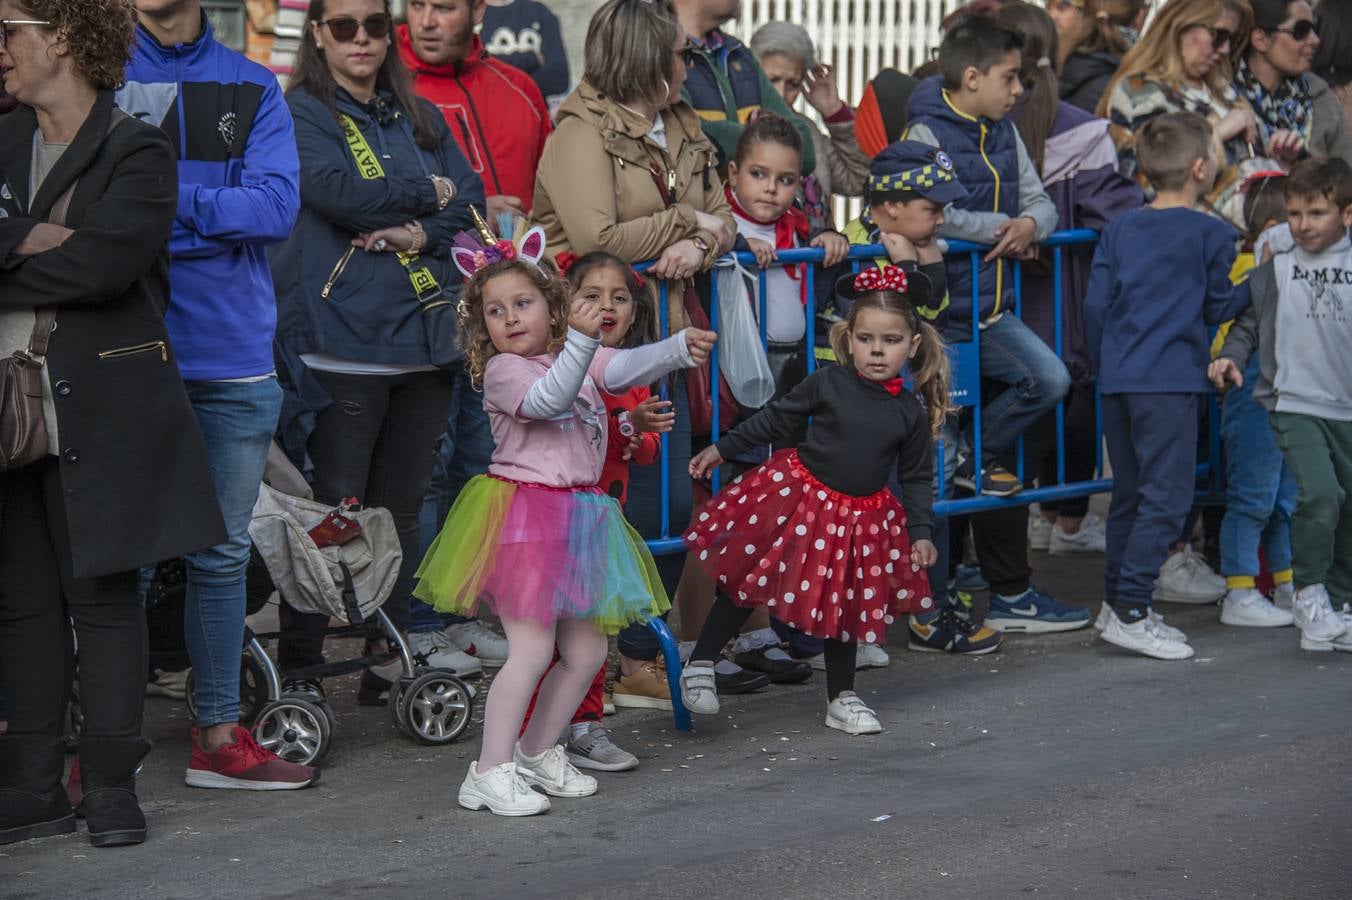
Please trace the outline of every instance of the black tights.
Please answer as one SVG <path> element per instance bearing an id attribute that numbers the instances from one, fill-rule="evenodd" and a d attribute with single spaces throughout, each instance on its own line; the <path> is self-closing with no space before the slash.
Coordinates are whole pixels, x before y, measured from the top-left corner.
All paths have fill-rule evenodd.
<path id="1" fill-rule="evenodd" d="M 719 658 L 725 646 L 741 629 L 753 612 L 753 608 L 736 606 L 723 592 L 719 591 L 698 638 L 690 660 L 713 662 Z M 856 659 L 856 643 L 827 638 L 824 642 L 824 659 L 826 667 L 828 700 L 833 700 L 845 691 L 853 691 Z"/>

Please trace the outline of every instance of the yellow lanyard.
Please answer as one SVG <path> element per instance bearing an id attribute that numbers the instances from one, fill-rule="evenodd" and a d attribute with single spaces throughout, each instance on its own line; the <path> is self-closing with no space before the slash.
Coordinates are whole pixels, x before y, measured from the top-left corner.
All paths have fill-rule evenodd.
<path id="1" fill-rule="evenodd" d="M 409 279 L 418 302 L 425 311 L 437 307 L 450 305 L 450 301 L 443 298 L 443 291 L 429 267 L 421 262 L 418 255 L 397 251 L 395 256 L 404 268 Z M 350 116 L 342 113 L 340 120 L 345 140 L 362 178 L 368 180 L 384 179 L 385 174 L 377 156 Z M 326 297 L 351 256 L 354 248 L 350 248 L 335 267 L 322 293 Z"/>

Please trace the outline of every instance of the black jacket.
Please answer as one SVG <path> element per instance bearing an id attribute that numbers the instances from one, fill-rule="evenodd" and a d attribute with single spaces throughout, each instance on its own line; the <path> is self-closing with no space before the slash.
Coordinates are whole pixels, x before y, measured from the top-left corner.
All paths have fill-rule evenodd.
<path id="1" fill-rule="evenodd" d="M 60 469 L 75 577 L 85 578 L 125 571 L 220 543 L 226 536 L 202 440 L 162 321 L 168 300 L 168 242 L 177 203 L 176 161 L 168 139 L 158 127 L 124 118 L 110 130 L 114 95 L 101 91 L 87 120 L 44 182 L 31 208 L 27 207 L 35 113 L 23 105 L 0 119 L 0 282 L 0 308 L 55 307 L 58 313 L 47 356 L 60 440 Z M 75 232 L 61 247 L 33 256 L 18 256 L 14 250 L 36 223 L 45 222 L 56 199 L 78 178 L 66 221 Z"/>
<path id="2" fill-rule="evenodd" d="M 1121 60 L 1111 53 L 1101 52 L 1090 54 L 1072 54 L 1066 61 L 1060 76 L 1059 91 L 1060 99 L 1093 115 Z"/>

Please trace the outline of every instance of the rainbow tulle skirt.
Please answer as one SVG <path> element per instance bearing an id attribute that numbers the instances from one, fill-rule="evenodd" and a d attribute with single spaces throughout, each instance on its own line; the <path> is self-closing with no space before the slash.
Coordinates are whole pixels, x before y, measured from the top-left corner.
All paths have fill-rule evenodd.
<path id="1" fill-rule="evenodd" d="M 491 476 L 477 476 L 467 483 L 453 506 L 442 529 L 416 572 L 414 596 L 444 612 L 473 616 L 483 602 L 501 618 L 532 619 L 548 624 L 562 618 L 591 619 L 599 630 L 611 635 L 625 626 L 665 612 L 671 607 L 648 548 L 626 519 L 616 501 L 596 487 L 559 488 L 511 481 Z"/>

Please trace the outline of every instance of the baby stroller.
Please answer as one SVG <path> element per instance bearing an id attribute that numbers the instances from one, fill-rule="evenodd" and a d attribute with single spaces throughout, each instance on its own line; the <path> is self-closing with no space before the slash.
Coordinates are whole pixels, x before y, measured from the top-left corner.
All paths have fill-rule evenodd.
<path id="1" fill-rule="evenodd" d="M 395 726 L 421 744 L 440 745 L 456 741 L 468 727 L 473 713 L 473 691 L 450 670 L 424 668 L 416 664 L 405 640 L 381 608 L 393 588 L 403 558 L 391 514 L 383 508 L 342 510 L 339 519 L 356 525 L 356 532 L 343 542 L 318 545 L 312 534 L 321 523 L 332 522 L 336 511 L 327 505 L 282 492 L 266 483 L 262 485 L 249 528 L 254 547 L 282 601 L 298 612 L 323 614 L 347 624 L 328 629 L 326 635 L 384 637 L 392 649 L 388 652 L 281 672 L 263 650 L 259 641 L 283 636 L 279 633 L 246 635 L 247 649 L 267 690 L 267 701 L 258 710 L 251 727 L 260 744 L 289 761 L 310 764 L 322 759 L 330 746 L 335 720 L 326 702 L 312 693 L 283 693 L 280 686 L 284 680 L 329 678 L 359 672 L 368 667 L 399 660 L 402 672 L 390 692 L 389 709 Z"/>
<path id="2" fill-rule="evenodd" d="M 325 698 L 313 692 L 284 691 L 286 681 L 337 677 L 398 660 L 402 670 L 390 693 L 389 710 L 395 726 L 421 744 L 440 745 L 454 742 L 465 732 L 472 718 L 474 692 L 450 670 L 419 667 L 402 636 L 380 608 L 392 590 L 403 558 L 391 514 L 383 508 L 337 510 L 296 494 L 309 491 L 303 479 L 278 452 L 270 455 L 267 482 L 262 485 L 251 519 L 252 560 L 248 573 L 247 612 L 251 615 L 262 609 L 275 590 L 294 611 L 326 615 L 346 623 L 326 630 L 325 636 L 385 637 L 391 651 L 282 672 L 265 651 L 265 642 L 282 637 L 284 632 L 256 633 L 246 627 L 240 686 L 240 722 L 251 729 L 261 745 L 292 763 L 314 764 L 322 760 L 331 747 L 337 721 Z M 160 565 L 147 597 L 152 636 L 152 666 L 158 657 L 181 652 L 184 573 L 181 559 Z M 337 514 L 349 533 L 343 543 L 317 544 L 311 532 Z M 187 704 L 195 719 L 193 676 L 188 675 Z M 271 485 L 284 485 L 295 494 L 287 494 Z"/>

